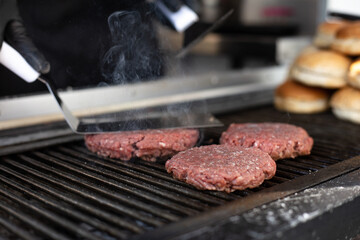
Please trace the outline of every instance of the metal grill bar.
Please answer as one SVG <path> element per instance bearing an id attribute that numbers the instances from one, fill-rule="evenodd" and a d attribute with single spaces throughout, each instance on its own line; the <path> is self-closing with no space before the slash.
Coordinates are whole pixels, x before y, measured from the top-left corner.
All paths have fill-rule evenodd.
<path id="1" fill-rule="evenodd" d="M 23 225 L 22 228 L 17 226 L 17 225 L 11 223 L 8 219 L 3 219 L 5 218 L 0 217 L 0 225 L 1 225 L 5 228 L 9 230 L 15 235 L 21 238 L 21 239 L 28 240 L 34 240 L 38 238 L 36 238 L 28 233 L 28 232 L 23 229 Z M 6 239 L 4 238 L 0 238 L 1 239 Z"/>
<path id="2" fill-rule="evenodd" d="M 297 162 L 301 163 L 308 164 L 308 166 L 314 166 L 312 167 L 320 169 L 328 166 L 330 165 L 326 163 L 324 163 L 318 160 L 314 160 L 308 157 L 307 158 L 299 157 L 297 158 Z"/>
<path id="3" fill-rule="evenodd" d="M 24 170 L 28 170 L 29 173 L 33 173 L 33 175 L 60 187 L 65 190 L 73 192 L 88 199 L 93 200 L 99 204 L 125 215 L 130 216 L 145 223 L 155 227 L 156 226 L 158 227 L 164 224 L 164 222 L 154 218 L 150 218 L 140 211 L 133 209 L 117 203 L 102 196 L 93 192 L 89 191 L 82 187 L 87 187 L 91 188 L 92 187 L 82 183 L 85 180 L 81 179 L 72 177 L 68 174 L 62 172 L 57 169 L 55 170 L 50 167 L 47 167 L 33 159 L 24 155 L 20 155 L 21 160 L 32 165 L 37 167 L 41 167 L 42 172 L 35 170 L 37 168 L 31 168 L 13 161 L 9 162 L 11 164 L 15 166 Z M 49 173 L 56 175 L 56 177 L 49 175 Z M 76 185 L 84 185 L 81 187 Z M 47 174 L 43 173 L 46 172 Z"/>
<path id="4" fill-rule="evenodd" d="M 65 236 L 54 231 L 41 222 L 34 219 L 31 215 L 25 214 L 20 212 L 19 209 L 15 209 L 12 207 L 0 202 L 0 209 L 10 214 L 20 220 L 27 225 L 36 230 L 51 238 L 56 239 L 60 239 L 64 240 L 68 238 Z"/>
<path id="5" fill-rule="evenodd" d="M 309 173 L 309 171 L 308 170 L 304 170 L 301 168 L 294 167 L 290 165 L 286 164 L 288 165 L 281 163 L 283 162 L 281 162 L 277 164 L 277 171 L 279 170 L 283 170 L 285 173 L 285 171 L 289 173 L 292 173 L 298 175 L 305 175 Z"/>
<path id="6" fill-rule="evenodd" d="M 158 233 L 175 225 L 188 228 L 197 219 L 205 219 L 205 214 L 211 212 L 211 217 L 218 216 L 217 209 L 226 209 L 228 202 L 237 199 L 251 207 L 256 202 L 264 202 L 263 198 L 255 196 L 265 196 L 264 194 L 285 196 L 283 192 L 278 192 L 283 186 L 287 186 L 284 191 L 294 192 L 293 183 L 301 184 L 302 188 L 306 187 L 301 179 L 311 179 L 310 184 L 314 184 L 315 176 L 322 176 L 321 179 L 329 179 L 325 174 L 317 174 L 331 168 L 332 174 L 337 169 L 331 166 L 353 156 L 360 155 L 360 144 L 351 144 L 360 142 L 360 136 L 351 124 L 339 121 L 327 113 L 310 121 L 307 116 L 298 115 L 290 116 L 276 112 L 273 108 L 265 107 L 261 109 L 249 110 L 239 118 L 238 114 L 231 114 L 220 118 L 226 125 L 235 122 L 257 122 L 272 121 L 289 122 L 304 127 L 316 141 L 311 155 L 297 158 L 277 161 L 277 175 L 256 188 L 228 193 L 209 191 L 199 191 L 183 182 L 179 182 L 165 171 L 164 162 L 156 163 L 134 160 L 127 162 L 100 157 L 88 151 L 82 141 L 74 141 L 65 145 L 62 140 L 55 146 L 44 145 L 40 150 L 32 150 L 25 153 L 3 157 L 0 162 L 0 224 L 5 230 L 0 231 L 0 235 L 5 234 L 5 238 L 40 239 L 125 239 L 135 236 L 141 236 L 145 239 L 154 232 Z M 205 136 L 217 140 L 224 129 L 212 129 Z M 240 208 L 226 210 L 229 214 L 239 210 L 245 211 L 246 207 L 241 205 Z M 341 128 L 340 134 L 334 125 Z M 277 194 L 271 189 L 278 189 Z M 15 147 L 21 150 L 21 145 Z M 222 205 L 220 208 L 213 208 Z"/>
<path id="7" fill-rule="evenodd" d="M 223 199 L 227 201 L 236 199 L 237 198 L 231 195 L 231 194 L 229 195 L 228 193 L 212 191 L 206 191 L 206 194 L 208 194 L 215 197 Z M 141 161 L 140 164 L 146 166 L 150 168 L 155 168 L 159 171 L 163 173 L 165 168 L 164 167 L 164 163 L 162 164 L 153 163 L 144 161 Z M 177 182 L 177 184 L 181 184 L 183 186 L 187 187 L 189 186 L 185 183 L 181 183 Z"/>
<path id="8" fill-rule="evenodd" d="M 49 187 L 41 182 L 33 178 L 29 178 L 29 176 L 24 175 L 14 170 L 8 168 L 4 166 L 0 165 L 0 170 L 1 170 L 12 177 L 16 177 L 19 181 L 30 185 L 31 189 L 35 187 L 39 189 L 44 192 L 48 193 L 62 201 L 70 204 L 75 207 L 84 211 L 92 215 L 94 215 L 121 228 L 125 228 L 135 233 L 140 233 L 144 231 L 134 224 L 130 224 L 129 222 L 124 220 L 113 214 L 110 214 L 104 211 L 99 210 L 93 206 L 83 201 L 80 201 L 76 198 L 72 198 L 71 196 L 65 195 L 63 191 L 59 191 L 54 188 Z"/>
<path id="9" fill-rule="evenodd" d="M 88 160 L 99 164 L 104 167 L 108 168 L 114 171 L 143 181 L 148 183 L 177 193 L 183 195 L 200 200 L 201 201 L 215 206 L 221 203 L 225 203 L 224 200 L 207 195 L 193 189 L 187 185 L 174 179 L 169 175 L 164 172 L 151 171 L 143 166 L 134 163 L 128 162 L 124 162 L 116 160 L 110 159 L 106 159 L 106 161 L 100 159 L 82 147 L 73 147 L 80 152 L 72 151 L 70 152 L 74 154 L 73 156 Z M 119 167 L 119 166 L 124 167 L 124 169 Z M 83 152 L 85 153 L 78 153 Z"/>
<path id="10" fill-rule="evenodd" d="M 271 179 L 266 181 L 270 181 L 276 183 L 282 183 L 288 181 L 288 179 L 280 177 L 281 176 L 276 175 Z"/>
<path id="11" fill-rule="evenodd" d="M 77 182 L 82 178 L 82 185 L 88 188 L 94 192 L 98 192 L 104 195 L 108 195 L 108 197 L 113 198 L 133 207 L 138 208 L 142 210 L 147 211 L 150 213 L 163 218 L 167 220 L 174 221 L 178 220 L 179 218 L 164 211 L 152 205 L 151 206 L 144 203 L 135 199 L 129 200 L 127 197 L 117 194 L 117 190 L 109 193 L 110 189 L 105 189 L 106 185 L 111 185 L 105 178 L 101 177 L 97 177 L 88 173 L 85 171 L 73 166 L 69 166 L 68 164 L 64 164 L 54 158 L 39 152 L 34 152 L 34 156 L 35 155 L 47 161 L 47 163 L 55 165 L 65 168 L 65 171 L 57 170 L 57 173 L 61 173 L 61 175 L 72 181 Z M 36 165 L 48 170 L 50 168 L 42 164 L 36 163 Z M 99 182 L 99 185 L 93 182 L 87 181 L 87 177 Z M 83 175 L 79 177 L 76 177 L 72 174 L 75 173 Z M 116 186 L 115 182 L 112 186 Z M 118 190 L 125 190 L 123 188 Z M 86 178 L 86 184 L 84 181 Z"/>
<path id="12" fill-rule="evenodd" d="M 59 203 L 47 197 L 43 194 L 24 187 L 17 183 L 12 180 L 0 175 L 0 180 L 18 191 L 24 193 L 41 202 L 48 206 L 51 206 L 54 211 L 60 211 L 73 218 L 77 220 L 88 224 L 92 226 L 105 232 L 109 232 L 111 235 L 116 236 L 124 239 L 127 235 L 117 229 L 104 224 L 102 222 L 96 221 L 90 218 L 86 215 L 78 211 L 73 208 L 69 208 L 69 206 L 65 207 Z"/>
<path id="13" fill-rule="evenodd" d="M 293 167 L 299 169 L 305 170 L 305 173 L 313 171 L 316 171 L 322 168 L 323 167 L 319 167 L 314 164 L 304 163 L 305 162 L 288 161 L 282 161 L 281 163 L 284 167 L 284 168 L 288 166 Z"/>
<path id="14" fill-rule="evenodd" d="M 186 238 L 187 233 L 199 229 L 204 229 L 207 227 L 213 227 L 217 225 L 215 224 L 225 219 L 228 219 L 232 216 L 240 214 L 250 210 L 252 208 L 261 206 L 261 205 L 290 195 L 333 178 L 360 168 L 359 159 L 360 161 L 360 156 L 356 156 L 356 157 L 349 159 L 312 174 L 309 174 L 303 177 L 285 183 L 253 194 L 245 198 L 241 198 L 226 205 L 209 211 L 205 213 L 182 222 L 166 226 L 164 228 L 155 230 L 145 236 L 143 235 L 137 238 L 137 240 L 160 239 L 179 239 L 179 236 Z M 267 240 L 271 235 L 266 237 Z M 226 229 L 222 229 L 222 231 L 226 231 Z"/>
<path id="15" fill-rule="evenodd" d="M 168 182 L 173 182 L 174 184 L 182 186 L 188 189 L 192 190 L 193 188 L 189 187 L 189 185 L 183 182 L 180 182 L 172 178 L 169 174 L 165 173 L 164 161 L 162 164 L 144 161 L 140 161 L 135 164 L 131 163 L 125 163 L 130 164 L 131 168 L 138 166 L 142 168 L 141 172 L 150 175 L 154 175 L 156 171 L 156 177 L 161 177 Z M 201 191 L 201 196 L 197 194 L 198 199 L 202 201 L 207 201 L 209 205 L 215 206 L 219 205 L 219 201 L 225 202 L 224 200 L 229 201 L 237 198 L 224 192 L 208 191 Z M 98 157 L 94 153 L 90 153 L 83 145 L 77 148 L 76 149 L 92 156 Z M 111 161 L 115 163 L 118 169 L 119 162 L 120 161 L 116 160 L 106 158 L 107 161 Z M 194 197 L 194 192 L 190 192 L 192 193 L 184 197 L 189 200 L 189 197 Z M 178 192 L 183 193 L 182 190 Z"/>
<path id="16" fill-rule="evenodd" d="M 300 176 L 297 174 L 296 174 L 289 172 L 285 171 L 287 170 L 282 170 L 278 168 L 276 171 L 276 176 L 280 176 L 281 177 L 289 180 L 294 179 L 298 177 Z"/>
<path id="17" fill-rule="evenodd" d="M 56 224 L 67 229 L 68 233 L 72 232 L 74 236 L 81 236 L 88 239 L 96 240 L 100 240 L 101 239 L 97 237 L 90 234 L 86 231 L 80 228 L 74 227 L 73 223 L 72 223 L 68 221 L 64 218 L 59 215 L 57 215 L 43 208 L 35 206 L 35 205 L 30 202 L 15 195 L 11 193 L 6 191 L 7 190 L 1 187 L 0 188 L 0 194 L 7 197 L 8 199 L 16 202 L 26 209 L 31 211 L 31 214 L 33 214 L 44 217 L 46 219 L 45 222 L 51 222 L 52 224 Z M 57 236 L 66 239 L 66 236 L 65 238 L 60 235 L 62 234 L 56 233 L 56 235 L 54 231 L 54 236 Z M 20 215 L 18 212 L 18 216 L 22 216 L 22 219 L 24 219 L 24 215 Z M 49 228 L 47 228 L 47 233 L 49 230 Z M 0 205 L 3 209 L 4 206 Z"/>
<path id="18" fill-rule="evenodd" d="M 93 178 L 105 184 L 107 184 L 117 188 L 120 191 L 126 192 L 135 196 L 143 198 L 144 200 L 152 202 L 163 207 L 172 209 L 172 210 L 181 212 L 187 215 L 191 215 L 199 212 L 183 206 L 184 204 L 190 207 L 200 210 L 207 208 L 207 206 L 188 199 L 183 197 L 166 194 L 162 191 L 152 188 L 148 185 L 144 185 L 144 184 L 133 179 L 126 178 L 108 170 L 100 168 L 94 166 L 90 166 L 76 159 L 71 158 L 57 152 L 49 151 L 48 154 L 55 156 L 62 160 L 66 161 L 67 163 L 72 162 L 71 165 L 74 165 L 78 167 L 71 166 L 78 172 L 81 174 L 88 175 Z M 178 201 L 183 203 L 183 205 L 172 203 L 163 198 L 170 198 L 171 200 Z M 149 190 L 149 189 L 156 193 L 156 195 L 150 194 L 145 190 Z M 137 188 L 131 187 L 132 185 Z M 160 197 L 156 196 L 160 194 Z M 107 178 L 101 177 L 103 176 Z"/>

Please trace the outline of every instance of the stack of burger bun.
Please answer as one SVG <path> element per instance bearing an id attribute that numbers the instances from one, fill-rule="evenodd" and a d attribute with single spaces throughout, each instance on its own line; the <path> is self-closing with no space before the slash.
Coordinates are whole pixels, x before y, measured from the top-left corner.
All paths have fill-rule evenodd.
<path id="1" fill-rule="evenodd" d="M 341 21 L 337 21 L 325 22 L 319 25 L 312 45 L 299 54 L 292 65 L 289 71 L 288 79 L 276 89 L 274 101 L 275 106 L 278 110 L 293 113 L 308 114 L 321 112 L 327 110 L 330 106 L 333 112 L 338 118 L 354 122 L 360 124 L 360 22 Z"/>

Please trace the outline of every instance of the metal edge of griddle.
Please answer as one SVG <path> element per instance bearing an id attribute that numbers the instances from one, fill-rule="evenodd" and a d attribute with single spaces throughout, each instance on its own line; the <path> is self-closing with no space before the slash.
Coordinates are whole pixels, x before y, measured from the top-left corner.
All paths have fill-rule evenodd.
<path id="1" fill-rule="evenodd" d="M 360 169 L 360 155 L 332 165 L 318 171 L 275 186 L 250 195 L 219 207 L 217 207 L 202 214 L 180 221 L 141 235 L 133 237 L 132 239 L 140 240 L 145 239 L 174 239 L 198 230 L 202 228 L 211 226 L 218 222 L 223 221 L 233 216 L 242 214 L 254 208 L 288 196 L 317 185 L 330 180 L 344 174 Z"/>
<path id="2" fill-rule="evenodd" d="M 0 147 L 0 157 L 3 156 L 12 154 L 25 152 L 27 151 L 39 149 L 59 144 L 63 144 L 66 143 L 83 139 L 83 135 L 73 134 L 66 134 L 68 135 L 64 135 L 50 138 L 42 138 L 42 139 L 23 142 L 21 144 L 17 144 L 9 145 L 4 147 Z"/>
<path id="3" fill-rule="evenodd" d="M 27 130 L 19 135 L 19 129 L 15 129 L 15 133 L 11 134 L 12 129 L 7 129 L 5 136 L 2 136 L 2 131 L 0 131 L 0 156 L 32 150 L 31 146 L 37 149 L 71 141 L 82 139 L 81 135 L 75 136 L 71 129 L 66 125 L 65 121 L 59 121 L 51 123 L 27 126 L 20 128 Z M 236 110 L 243 110 L 266 105 L 271 104 L 273 100 L 274 91 L 271 87 L 270 89 L 260 90 L 254 90 L 241 94 L 208 99 L 203 102 L 207 107 L 208 111 L 214 114 L 220 114 Z M 36 131 L 32 132 L 28 129 L 33 129 L 36 128 Z M 48 129 L 48 127 L 54 125 L 54 128 Z M 193 102 L 194 105 L 197 102 Z M 62 123 L 60 127 L 58 125 Z"/>
<path id="4" fill-rule="evenodd" d="M 104 87 L 83 89 L 61 92 L 61 97 L 71 108 L 70 110 L 78 117 L 90 116 L 131 110 L 185 102 L 202 101 L 214 98 L 245 94 L 263 89 L 274 89 L 284 81 L 288 67 L 286 66 L 275 66 L 267 68 L 251 69 L 239 71 L 231 71 L 219 73 L 211 72 L 206 74 L 183 77 L 178 77 L 159 79 L 155 81 L 125 85 L 117 85 L 109 87 Z M 63 120 L 61 113 L 58 107 L 50 94 L 41 94 L 8 99 L 0 99 L 0 106 L 1 110 L 0 121 L 0 129 L 8 129 L 14 126 L 19 126 L 18 120 L 23 124 L 23 120 L 40 122 L 40 120 L 55 121 Z M 39 106 L 31 111 L 27 109 L 34 106 Z"/>

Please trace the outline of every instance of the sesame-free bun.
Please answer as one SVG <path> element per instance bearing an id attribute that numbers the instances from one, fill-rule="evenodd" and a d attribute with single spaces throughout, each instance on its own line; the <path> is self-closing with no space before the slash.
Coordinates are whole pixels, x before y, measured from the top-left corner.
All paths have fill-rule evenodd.
<path id="1" fill-rule="evenodd" d="M 338 30 L 336 34 L 335 38 L 331 46 L 332 49 L 336 51 L 340 52 L 346 55 L 355 56 L 359 56 L 360 54 L 360 23 L 354 23 L 345 26 Z"/>
<path id="2" fill-rule="evenodd" d="M 332 51 L 326 50 L 321 50 L 317 51 L 311 52 L 299 55 L 292 66 L 290 75 L 293 79 L 306 85 L 326 88 L 333 89 L 340 88 L 346 85 L 346 77 L 349 66 L 351 64 L 351 60 L 341 54 Z"/>
<path id="3" fill-rule="evenodd" d="M 360 90 L 348 86 L 346 87 L 341 89 L 334 93 L 334 94 L 331 98 L 330 105 L 331 103 L 332 110 L 335 115 L 336 116 L 341 119 L 350 121 L 355 123 L 360 124 Z"/>
<path id="4" fill-rule="evenodd" d="M 275 93 L 274 102 L 275 106 L 278 110 L 292 113 L 307 114 L 316 113 L 324 111 L 329 107 L 328 101 L 331 94 L 327 90 L 320 88 L 313 87 L 307 86 L 297 82 L 289 80 L 282 84 L 276 89 Z"/>
<path id="5" fill-rule="evenodd" d="M 354 61 L 350 66 L 347 78 L 347 82 L 353 87 L 360 89 L 360 59 Z"/>
<path id="6" fill-rule="evenodd" d="M 329 22 L 324 22 L 319 25 L 314 39 L 314 45 L 321 48 L 326 48 L 330 47 L 335 38 L 337 31 L 348 23 L 344 21 L 333 21 Z"/>

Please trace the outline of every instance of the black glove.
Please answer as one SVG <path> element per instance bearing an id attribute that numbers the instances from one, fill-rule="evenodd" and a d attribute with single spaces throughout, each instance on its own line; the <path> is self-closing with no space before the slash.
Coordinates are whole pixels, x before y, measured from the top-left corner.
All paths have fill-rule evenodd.
<path id="1" fill-rule="evenodd" d="M 22 55 L 27 62 L 37 71 L 43 74 L 49 73 L 50 69 L 50 64 L 45 58 L 43 54 L 39 52 L 27 34 L 24 27 L 18 12 L 16 0 L 0 0 L 0 50 L 4 40 Z"/>

